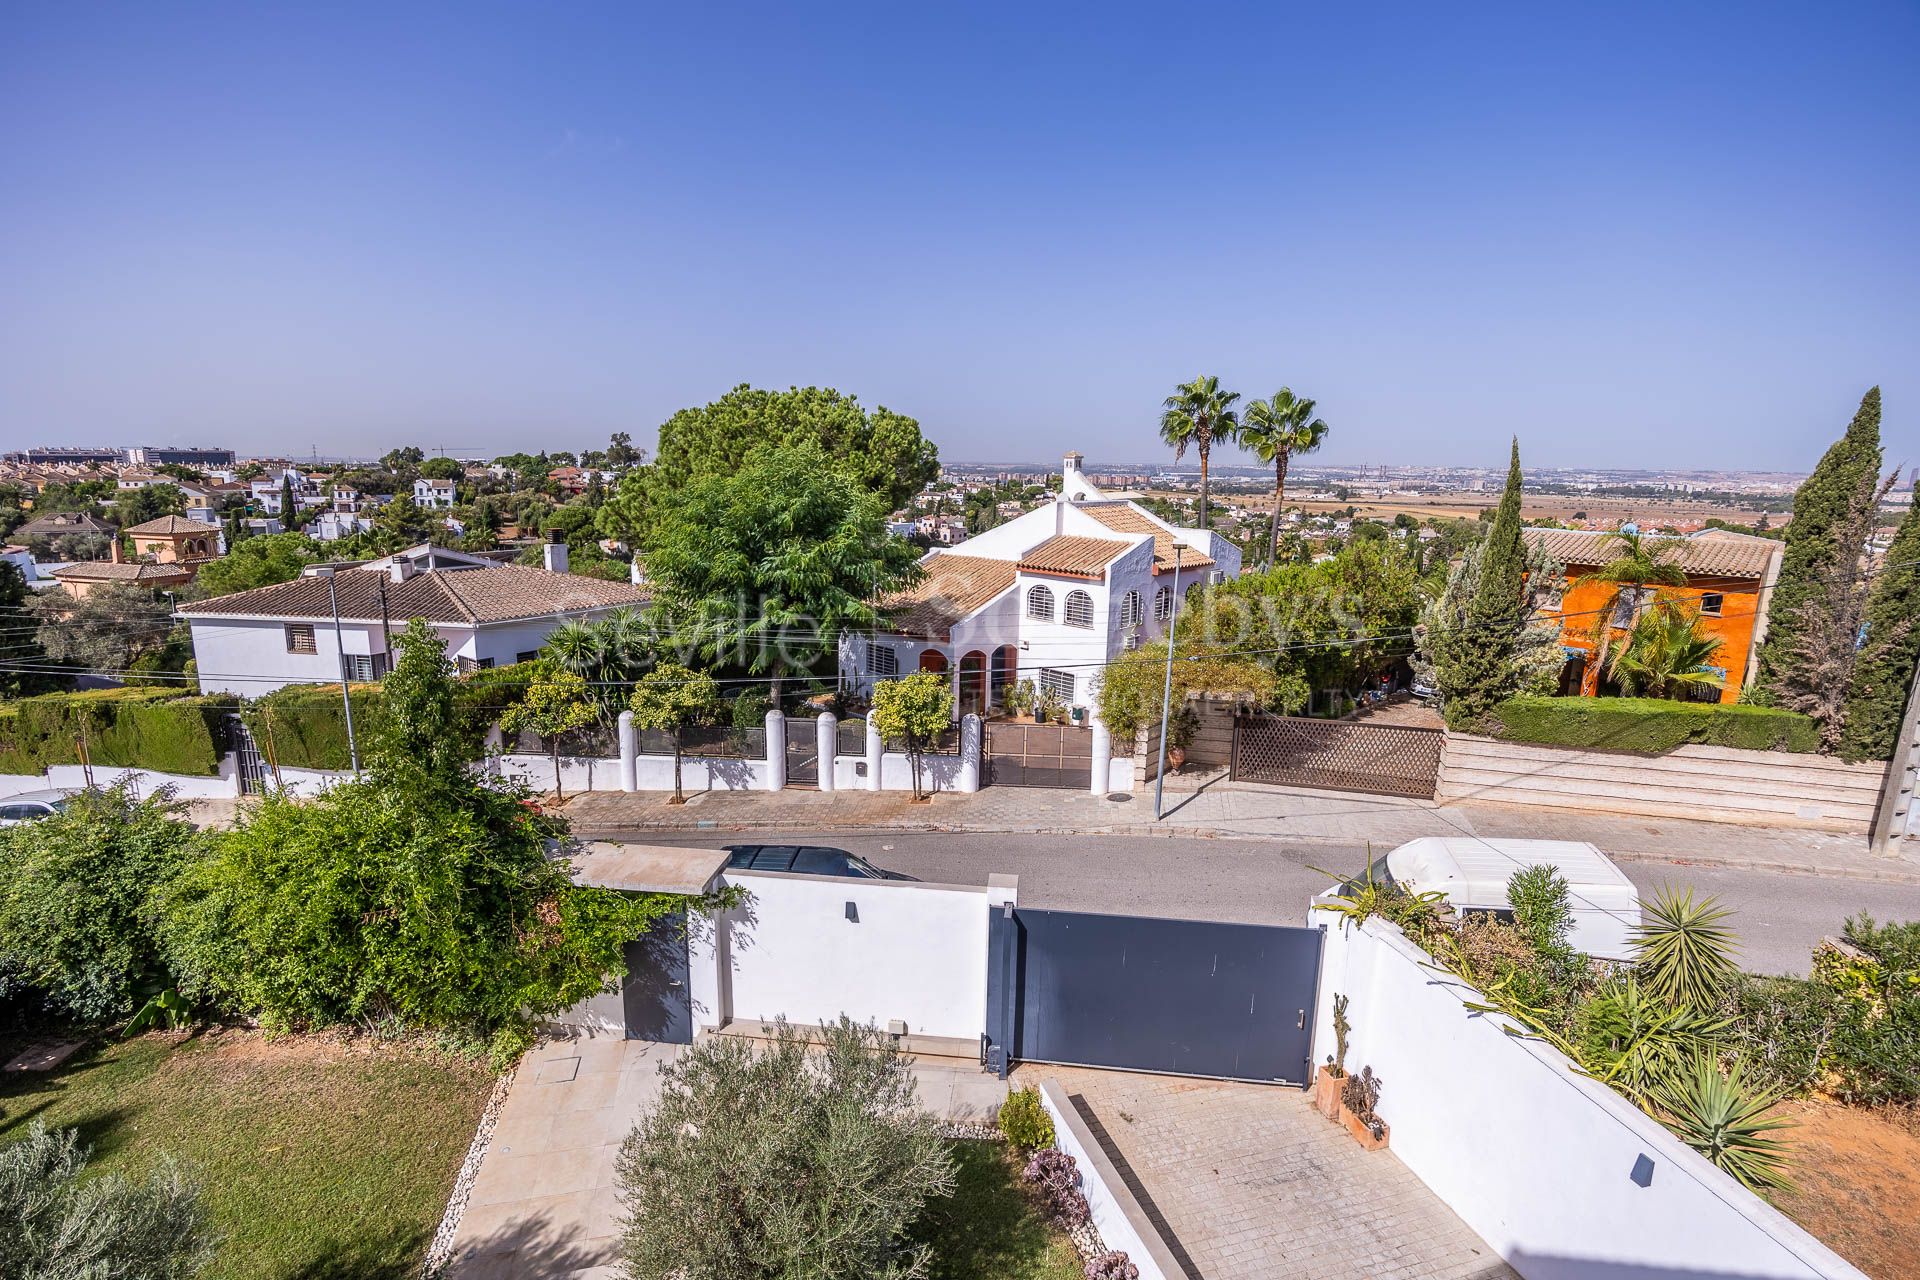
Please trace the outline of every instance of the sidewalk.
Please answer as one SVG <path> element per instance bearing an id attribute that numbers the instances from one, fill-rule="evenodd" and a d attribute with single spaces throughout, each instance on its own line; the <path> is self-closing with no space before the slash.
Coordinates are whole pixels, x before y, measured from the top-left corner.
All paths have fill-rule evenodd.
<path id="1" fill-rule="evenodd" d="M 1151 789 L 1116 800 L 1076 790 L 990 787 L 973 794 L 943 793 L 916 805 L 905 792 L 709 792 L 691 796 L 683 807 L 669 805 L 669 793 L 591 792 L 572 798 L 565 807 L 576 835 L 599 838 L 650 831 L 862 830 L 1208 838 L 1387 848 L 1421 836 L 1547 837 L 1591 842 L 1616 858 L 1920 884 L 1920 849 L 1896 858 L 1872 855 L 1861 837 L 1713 823 L 1627 817 L 1508 805 L 1424 802 L 1221 781 L 1197 791 L 1168 792 L 1166 818 L 1155 822 Z"/>

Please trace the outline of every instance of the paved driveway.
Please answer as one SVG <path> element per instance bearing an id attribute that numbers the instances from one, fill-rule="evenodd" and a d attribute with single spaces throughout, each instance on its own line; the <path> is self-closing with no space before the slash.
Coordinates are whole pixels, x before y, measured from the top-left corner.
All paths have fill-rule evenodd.
<path id="1" fill-rule="evenodd" d="M 1309 1280 L 1513 1280 L 1515 1275 L 1452 1211 L 1388 1151 L 1366 1153 L 1343 1130 L 1322 1118 L 1298 1089 L 1058 1067 L 1021 1066 L 1015 1083 L 1054 1078 L 1066 1089 L 1193 1280 L 1266 1280 L 1278 1276 Z"/>

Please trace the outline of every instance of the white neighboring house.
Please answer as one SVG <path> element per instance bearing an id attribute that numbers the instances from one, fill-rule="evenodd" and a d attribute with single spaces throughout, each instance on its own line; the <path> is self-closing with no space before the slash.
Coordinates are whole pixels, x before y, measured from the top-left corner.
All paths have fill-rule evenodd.
<path id="1" fill-rule="evenodd" d="M 352 512 L 343 512 L 337 509 L 331 509 L 319 513 L 304 531 L 307 536 L 323 542 L 336 541 L 357 533 L 370 532 L 373 526 L 372 519 Z"/>
<path id="2" fill-rule="evenodd" d="M 841 686 L 869 693 L 875 680 L 925 670 L 952 674 L 957 714 L 986 711 L 1015 680 L 1032 679 L 1071 708 L 1090 709 L 1104 665 L 1127 650 L 1162 636 L 1188 591 L 1240 575 L 1240 548 L 1215 532 L 1171 525 L 1130 500 L 1105 496 L 1082 473 L 1083 454 L 1068 453 L 1063 460 L 1061 486 L 1053 501 L 947 550 L 932 550 L 921 561 L 926 577 L 917 588 L 884 602 L 896 611 L 894 631 L 843 636 L 838 654 Z"/>
<path id="3" fill-rule="evenodd" d="M 390 669 L 392 637 L 416 617 L 425 619 L 444 640 L 448 653 L 465 672 L 532 658 L 552 631 L 565 621 L 602 616 L 617 608 L 644 608 L 649 596 L 633 586 L 566 574 L 564 545 L 549 548 L 547 568 L 502 564 L 480 557 L 423 544 L 381 559 L 350 566 L 315 566 L 292 581 L 181 605 L 177 613 L 189 626 L 202 690 L 258 697 L 291 683 L 337 683 L 343 672 L 353 681 L 378 680 Z"/>
<path id="4" fill-rule="evenodd" d="M 455 502 L 455 481 L 448 479 L 437 479 L 417 478 L 413 484 L 413 499 L 421 509 L 442 510 L 451 509 Z"/>
<path id="5" fill-rule="evenodd" d="M 282 517 L 284 523 L 290 523 L 281 509 L 283 476 L 291 479 L 295 505 L 303 509 L 322 507 L 328 505 L 328 498 L 308 476 L 296 469 L 289 467 L 278 475 L 256 477 L 248 485 L 250 501 L 255 510 L 273 516 Z"/>

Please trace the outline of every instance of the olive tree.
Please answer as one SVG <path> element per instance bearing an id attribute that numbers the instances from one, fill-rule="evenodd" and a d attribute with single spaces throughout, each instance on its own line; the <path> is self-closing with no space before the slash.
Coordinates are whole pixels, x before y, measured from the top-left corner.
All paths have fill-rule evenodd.
<path id="1" fill-rule="evenodd" d="M 618 1186 L 629 1215 L 621 1243 L 626 1276 L 636 1280 L 914 1280 L 927 1274 L 929 1251 L 908 1236 L 930 1198 L 951 1193 L 955 1184 L 952 1160 L 934 1117 L 918 1108 L 908 1064 L 884 1035 L 842 1017 L 816 1046 L 782 1021 L 771 1043 L 759 1046 L 737 1037 L 705 1037 L 664 1070 L 665 1081 L 658 1102 L 624 1142 L 617 1162 Z"/>
<path id="2" fill-rule="evenodd" d="M 137 1277 L 141 1280 L 183 1280 L 201 1274 L 213 1257 L 215 1243 L 195 1180 L 170 1163 L 137 1182 L 115 1173 L 82 1178 L 90 1154 L 73 1130 L 52 1131 L 36 1119 L 23 1139 L 0 1148 L 0 1275 L 38 1280 L 94 1280 L 99 1277 Z"/>

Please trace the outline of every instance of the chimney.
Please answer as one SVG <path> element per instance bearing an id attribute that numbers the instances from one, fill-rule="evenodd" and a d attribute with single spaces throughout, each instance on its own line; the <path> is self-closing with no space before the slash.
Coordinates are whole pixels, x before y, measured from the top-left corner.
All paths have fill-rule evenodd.
<path id="1" fill-rule="evenodd" d="M 409 580 L 417 571 L 414 562 L 403 557 L 396 557 L 390 564 L 389 573 L 391 581 L 399 583 Z"/>
<path id="2" fill-rule="evenodd" d="M 123 562 L 122 542 L 119 531 L 115 530 L 110 538 L 110 562 L 117 564 Z"/>
<path id="3" fill-rule="evenodd" d="M 543 545 L 543 564 L 548 571 L 556 573 L 567 573 L 569 566 L 569 556 L 567 543 L 550 541 Z"/>

